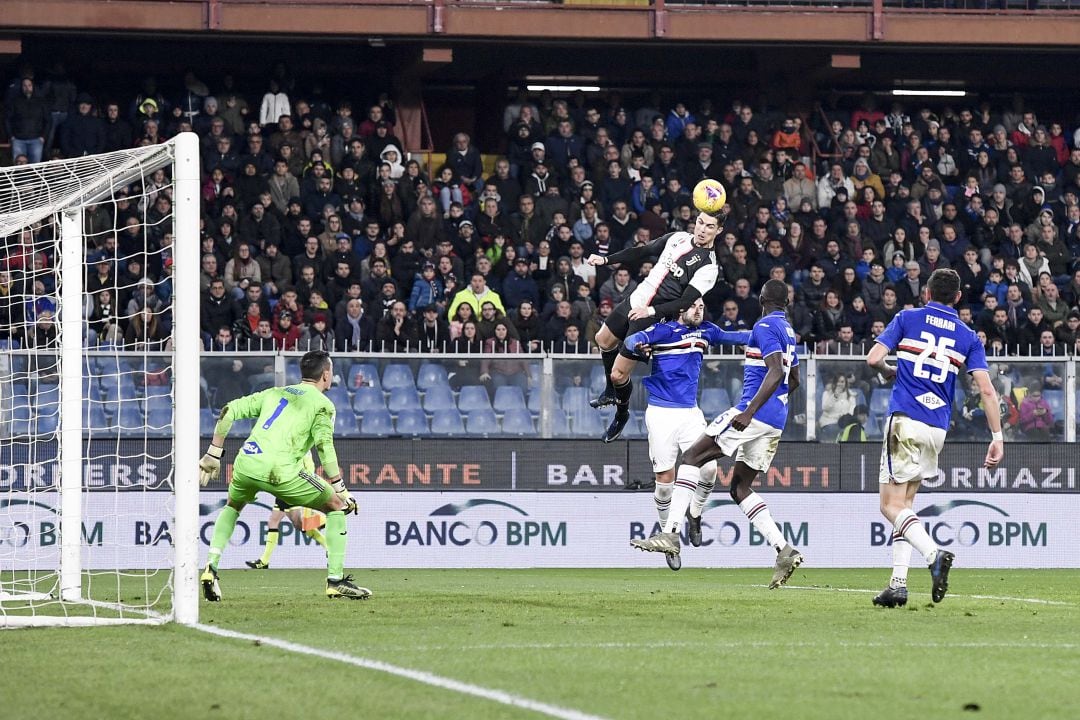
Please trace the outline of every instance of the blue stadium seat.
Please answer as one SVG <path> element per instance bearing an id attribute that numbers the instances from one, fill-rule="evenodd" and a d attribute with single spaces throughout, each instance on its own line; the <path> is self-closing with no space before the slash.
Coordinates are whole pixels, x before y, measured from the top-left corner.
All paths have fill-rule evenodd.
<path id="1" fill-rule="evenodd" d="M 868 415 L 868 419 L 865 425 L 864 429 L 869 440 L 880 440 L 883 436 L 883 430 L 880 421 L 872 413 Z"/>
<path id="2" fill-rule="evenodd" d="M 171 385 L 149 385 L 145 387 L 145 397 L 171 397 L 172 389 Z"/>
<path id="3" fill-rule="evenodd" d="M 534 414 L 539 414 L 542 408 L 542 402 L 543 394 L 541 390 L 537 389 L 532 389 L 529 394 L 527 405 L 528 409 Z M 556 409 L 559 407 L 559 399 L 557 395 L 554 395 Z"/>
<path id="4" fill-rule="evenodd" d="M 496 389 L 493 406 L 496 412 L 503 413 L 512 410 L 521 410 L 526 409 L 525 397 L 521 389 L 515 386 L 503 386 Z"/>
<path id="5" fill-rule="evenodd" d="M 389 400 L 387 406 L 390 412 L 396 414 L 404 410 L 417 410 L 421 409 L 421 401 L 418 393 L 415 388 L 409 387 L 407 388 L 399 388 L 391 391 Z"/>
<path id="6" fill-rule="evenodd" d="M 557 409 L 552 411 L 551 420 L 551 432 L 553 437 L 563 438 L 572 436 L 569 423 L 568 414 L 563 410 Z"/>
<path id="7" fill-rule="evenodd" d="M 356 390 L 352 406 L 357 414 L 362 414 L 369 411 L 386 410 L 386 403 L 384 395 L 381 389 L 370 387 L 361 387 Z"/>
<path id="8" fill-rule="evenodd" d="M 385 436 L 393 434 L 394 430 L 391 416 L 388 411 L 377 411 L 367 412 L 363 417 L 360 429 L 361 434 L 371 436 Z"/>
<path id="9" fill-rule="evenodd" d="M 436 385 L 428 388 L 425 394 L 423 405 L 425 411 L 432 414 L 440 411 L 449 410 L 456 410 L 456 404 L 450 387 L 446 385 Z"/>
<path id="10" fill-rule="evenodd" d="M 573 386 L 566 388 L 563 394 L 562 408 L 573 416 L 586 409 L 590 409 L 589 404 L 590 397 L 589 392 L 589 388 Z"/>
<path id="11" fill-rule="evenodd" d="M 532 414 L 525 408 L 507 410 L 502 423 L 502 430 L 504 434 L 531 437 L 536 435 L 536 431 L 532 420 Z"/>
<path id="12" fill-rule="evenodd" d="M 58 431 L 59 423 L 59 414 L 43 415 L 38 414 L 34 422 L 34 428 L 33 433 L 38 436 L 45 436 L 54 434 Z"/>
<path id="13" fill-rule="evenodd" d="M 345 412 L 351 412 L 351 403 L 348 394 L 344 388 L 340 387 L 331 387 L 325 392 L 325 396 L 334 404 L 337 414 L 341 414 Z"/>
<path id="14" fill-rule="evenodd" d="M 146 425 L 150 434 L 168 434 L 172 432 L 173 412 L 171 407 L 168 408 L 162 408 L 148 409 L 147 414 Z"/>
<path id="15" fill-rule="evenodd" d="M 485 387 L 477 385 L 462 386 L 458 400 L 458 407 L 461 412 L 466 413 L 478 410 L 490 410 L 492 409 L 489 397 Z"/>
<path id="16" fill-rule="evenodd" d="M 120 385 L 106 386 L 103 391 L 104 406 L 105 412 L 111 416 L 117 416 L 125 406 L 132 405 L 138 409 L 138 398 L 133 384 L 129 385 Z"/>
<path id="17" fill-rule="evenodd" d="M 726 389 L 722 388 L 704 388 L 702 391 L 699 406 L 707 421 L 710 421 L 732 406 L 730 397 Z"/>
<path id="18" fill-rule="evenodd" d="M 102 404 L 95 402 L 83 402 L 83 424 L 84 430 L 95 432 L 107 432 L 116 428 L 111 425 L 106 416 Z"/>
<path id="19" fill-rule="evenodd" d="M 424 363 L 419 369 L 417 376 L 417 384 L 418 388 L 425 391 L 436 386 L 445 386 L 448 382 L 448 373 L 444 366 L 432 363 Z"/>
<path id="20" fill-rule="evenodd" d="M 208 436 L 212 436 L 217 420 L 216 416 L 212 410 L 208 408 L 202 408 L 200 411 L 200 435 L 204 437 Z M 123 418 L 121 418 L 121 425 L 124 426 Z"/>
<path id="21" fill-rule="evenodd" d="M 233 422 L 228 433 L 228 437 L 246 439 L 254 427 L 255 420 L 249 418 L 238 420 Z"/>
<path id="22" fill-rule="evenodd" d="M 1065 418 L 1065 404 L 1064 391 L 1059 389 L 1043 389 L 1043 396 L 1050 407 L 1054 421 L 1063 421 Z"/>
<path id="23" fill-rule="evenodd" d="M 37 393 L 33 403 L 40 408 L 47 405 L 59 405 L 60 401 L 60 390 L 58 385 L 47 384 L 40 384 L 37 389 Z"/>
<path id="24" fill-rule="evenodd" d="M 357 423 L 356 417 L 351 410 L 347 409 L 345 411 L 336 413 L 334 431 L 336 436 L 347 437 L 354 437 L 360 435 L 360 429 Z"/>
<path id="25" fill-rule="evenodd" d="M 624 430 L 622 437 L 628 439 L 642 439 L 647 438 L 647 432 L 644 422 L 644 412 L 634 411 Z"/>
<path id="26" fill-rule="evenodd" d="M 397 433 L 403 435 L 426 436 L 430 432 L 428 426 L 427 417 L 424 411 L 420 410 L 406 410 L 399 413 L 396 423 L 396 429 Z"/>
<path id="27" fill-rule="evenodd" d="M 350 389 L 354 389 L 363 386 L 381 388 L 381 383 L 376 365 L 371 363 L 358 363 L 351 366 L 349 370 L 347 384 Z"/>
<path id="28" fill-rule="evenodd" d="M 292 361 L 286 363 L 285 374 L 286 385 L 299 384 L 302 380 L 301 373 L 298 362 Z"/>
<path id="29" fill-rule="evenodd" d="M 120 405 L 119 412 L 115 420 L 123 433 L 141 433 L 146 424 L 141 412 L 137 404 L 124 403 Z M 217 418 L 209 427 L 209 432 L 202 433 L 206 435 L 211 435 Z M 203 419 L 200 416 L 200 424 Z"/>
<path id="30" fill-rule="evenodd" d="M 876 417 L 879 422 L 887 415 L 891 390 L 886 388 L 875 388 L 871 394 L 869 409 L 871 415 Z"/>
<path id="31" fill-rule="evenodd" d="M 416 386 L 410 367 L 406 364 L 398 363 L 387 364 L 384 370 L 382 380 L 382 387 L 389 391 L 407 388 L 413 390 Z"/>
<path id="32" fill-rule="evenodd" d="M 590 408 L 585 409 L 571 415 L 572 421 L 573 434 L 579 437 L 583 436 L 597 438 L 603 434 L 606 428 L 606 424 L 601 413 L 594 409 Z"/>
<path id="33" fill-rule="evenodd" d="M 172 397 L 156 395 L 154 396 L 148 396 L 145 401 L 145 408 L 147 413 L 154 411 L 169 410 L 170 412 L 173 405 Z"/>
<path id="34" fill-rule="evenodd" d="M 469 435 L 475 434 L 490 435 L 499 433 L 499 426 L 494 412 L 488 408 L 488 410 L 478 409 L 469 412 L 466 418 L 466 429 Z"/>
<path id="35" fill-rule="evenodd" d="M 431 433 L 434 435 L 459 435 L 464 434 L 464 426 L 459 412 L 453 409 L 436 412 L 431 420 Z"/>
<path id="36" fill-rule="evenodd" d="M 603 364 L 593 365 L 590 372 L 589 389 L 592 394 L 598 396 L 604 392 L 606 385 L 606 377 L 604 371 Z"/>

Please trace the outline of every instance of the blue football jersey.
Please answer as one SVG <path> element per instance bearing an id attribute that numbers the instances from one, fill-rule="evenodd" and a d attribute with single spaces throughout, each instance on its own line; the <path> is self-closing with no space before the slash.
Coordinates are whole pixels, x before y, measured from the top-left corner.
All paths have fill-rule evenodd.
<path id="1" fill-rule="evenodd" d="M 890 399 L 889 413 L 900 413 L 931 426 L 947 430 L 950 422 L 956 379 L 961 368 L 966 366 L 967 371 L 988 370 L 984 349 L 975 333 L 960 321 L 955 309 L 935 302 L 931 302 L 922 308 L 904 310 L 897 314 L 876 341 L 897 354 L 897 375 Z"/>
<path id="2" fill-rule="evenodd" d="M 642 382 L 649 393 L 649 404 L 660 407 L 687 408 L 696 407 L 698 385 L 704 354 L 711 345 L 722 344 L 746 344 L 750 338 L 750 331 L 729 332 L 721 329 L 713 323 L 707 322 L 696 328 L 691 328 L 676 321 L 660 322 L 626 338 L 625 346 L 631 350 L 640 343 L 652 346 L 652 373 Z"/>
<path id="3" fill-rule="evenodd" d="M 783 311 L 776 311 L 761 318 L 754 324 L 745 354 L 743 394 L 736 407 L 741 411 L 745 410 L 761 386 L 767 373 L 765 358 L 776 353 L 780 353 L 784 374 L 781 384 L 776 391 L 754 415 L 755 419 L 782 430 L 785 426 L 788 415 L 788 380 L 792 368 L 800 364 L 795 350 L 796 342 L 795 334 Z"/>

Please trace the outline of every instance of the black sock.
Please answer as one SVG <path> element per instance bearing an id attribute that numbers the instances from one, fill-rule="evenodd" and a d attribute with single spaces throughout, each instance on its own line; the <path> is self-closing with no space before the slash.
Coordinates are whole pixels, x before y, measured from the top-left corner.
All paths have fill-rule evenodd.
<path id="1" fill-rule="evenodd" d="M 616 405 L 626 408 L 629 404 L 633 389 L 632 379 L 628 378 L 624 384 L 614 386 L 614 391 L 616 399 Z"/>
<path id="2" fill-rule="evenodd" d="M 614 390 L 611 378 L 611 373 L 616 360 L 619 354 L 619 349 L 617 344 L 614 348 L 600 351 L 604 367 L 606 384 L 604 394 L 609 395 L 613 394 Z"/>

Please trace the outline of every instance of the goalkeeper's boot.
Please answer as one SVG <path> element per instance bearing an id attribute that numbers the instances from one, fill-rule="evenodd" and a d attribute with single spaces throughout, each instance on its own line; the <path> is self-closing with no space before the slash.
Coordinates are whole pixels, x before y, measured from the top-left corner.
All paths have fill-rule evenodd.
<path id="1" fill-rule="evenodd" d="M 701 516 L 693 517 L 688 510 L 686 517 L 687 519 L 687 526 L 688 540 L 693 547 L 700 547 L 702 543 L 702 523 Z"/>
<path id="2" fill-rule="evenodd" d="M 785 584 L 794 572 L 803 562 L 803 557 L 801 553 L 789 544 L 778 553 L 775 565 L 774 574 L 768 589 L 775 589 Z"/>
<path id="3" fill-rule="evenodd" d="M 908 598 L 908 592 L 906 587 L 890 587 L 885 589 L 879 594 L 873 598 L 873 605 L 889 608 L 903 607 L 907 604 Z"/>
<path id="4" fill-rule="evenodd" d="M 269 569 L 270 568 L 269 564 L 264 562 L 260 559 L 253 561 L 245 561 L 245 563 L 250 569 L 261 570 Z"/>
<path id="5" fill-rule="evenodd" d="M 643 540 L 631 540 L 631 545 L 638 549 L 649 552 L 662 552 L 668 555 L 672 555 L 679 556 L 681 549 L 681 545 L 678 533 L 674 532 L 667 533 L 663 532 L 659 532 L 648 538 Z"/>
<path id="6" fill-rule="evenodd" d="M 210 565 L 207 565 L 200 578 L 204 596 L 207 601 L 215 602 L 222 600 L 222 595 L 220 587 L 219 578 L 217 570 Z"/>
<path id="7" fill-rule="evenodd" d="M 342 598 L 363 600 L 369 598 L 372 593 L 369 589 L 358 586 L 354 584 L 352 575 L 347 575 L 338 580 L 327 579 L 326 590 L 326 597 L 333 599 Z"/>
<path id="8" fill-rule="evenodd" d="M 934 561 L 929 567 L 932 579 L 932 598 L 933 602 L 937 603 L 942 601 L 946 594 L 948 589 L 948 576 L 955 557 L 953 553 L 947 551 L 939 550 Z"/>
<path id="9" fill-rule="evenodd" d="M 597 409 L 616 404 L 616 398 L 613 390 L 609 385 L 601 395 L 589 401 L 589 405 L 593 408 Z"/>
<path id="10" fill-rule="evenodd" d="M 676 571 L 680 570 L 682 566 L 681 555 L 677 554 L 665 554 L 665 559 L 668 566 L 672 571 Z"/>
<path id="11" fill-rule="evenodd" d="M 613 419 L 602 437 L 603 442 L 608 443 L 615 441 L 622 433 L 630 417 L 629 405 L 616 404 L 616 411 Z"/>

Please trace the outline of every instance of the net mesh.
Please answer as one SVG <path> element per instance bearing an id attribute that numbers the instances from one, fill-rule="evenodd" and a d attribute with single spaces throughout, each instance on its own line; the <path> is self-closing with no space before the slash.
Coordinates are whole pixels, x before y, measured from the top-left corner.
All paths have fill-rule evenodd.
<path id="1" fill-rule="evenodd" d="M 167 619 L 171 603 L 172 439 L 173 413 L 172 358 L 172 145 L 163 145 L 57 162 L 0 170 L 0 348 L 0 518 L 0 624 L 34 624 L 52 617 L 68 623 Z M 80 522 L 81 536 L 78 602 L 61 601 L 63 489 L 61 485 L 62 398 L 74 386 L 81 401 L 82 457 Z M 62 234 L 74 234 L 82 257 L 81 267 L 61 268 Z M 61 327 L 68 320 L 81 324 L 82 348 L 78 354 L 63 346 Z M 65 281 L 74 281 L 73 271 L 82 275 L 80 301 L 64 303 Z"/>

